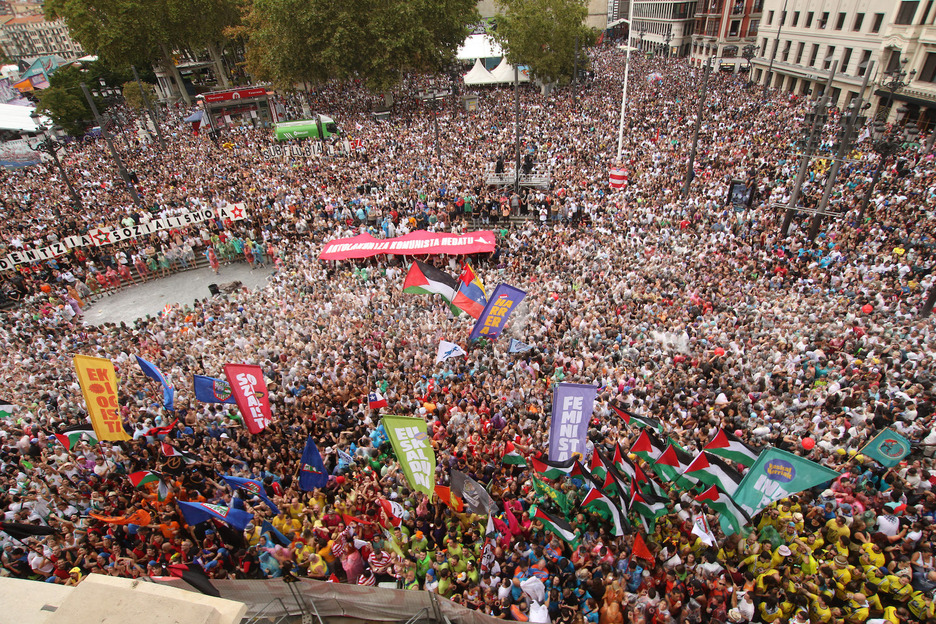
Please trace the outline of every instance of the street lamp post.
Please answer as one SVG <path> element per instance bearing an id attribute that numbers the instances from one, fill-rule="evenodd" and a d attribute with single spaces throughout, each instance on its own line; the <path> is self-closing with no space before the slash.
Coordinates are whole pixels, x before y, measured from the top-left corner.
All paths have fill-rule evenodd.
<path id="1" fill-rule="evenodd" d="M 880 155 L 874 171 L 871 182 L 864 195 L 859 209 L 858 224 L 862 223 L 872 195 L 880 179 L 887 160 L 891 157 L 903 151 L 906 143 L 914 141 L 919 134 L 919 129 L 913 124 L 905 126 L 902 131 L 893 127 L 889 132 L 885 123 L 879 119 L 872 124 L 872 137 L 874 141 L 872 149 Z"/>
<path id="2" fill-rule="evenodd" d="M 753 84 L 753 79 L 752 60 L 756 55 L 756 45 L 752 44 L 746 44 L 742 50 L 742 57 L 747 61 L 748 71 L 747 89 Z"/>
<path id="3" fill-rule="evenodd" d="M 154 127 L 160 147 L 161 151 L 165 151 L 166 147 L 165 142 L 156 114 L 152 107 L 146 91 L 144 89 L 135 66 L 132 67 L 134 78 L 141 92 L 142 98 Z"/>
<path id="4" fill-rule="evenodd" d="M 822 197 L 811 222 L 808 237 L 810 241 L 815 240 L 817 235 L 835 183 L 841 163 L 852 148 L 852 143 L 858 128 L 866 121 L 860 113 L 871 104 L 864 105 L 862 100 L 873 65 L 873 60 L 864 75 L 859 95 L 852 100 L 845 115 L 841 119 L 841 128 L 837 151 L 830 167 Z"/>
<path id="5" fill-rule="evenodd" d="M 102 120 L 93 98 L 86 84 L 82 82 L 80 86 L 87 100 L 107 145 L 112 158 L 117 166 L 119 174 L 124 181 L 129 191 L 134 202 L 138 208 L 143 208 L 142 202 L 133 184 L 129 173 L 125 167 L 120 157 L 115 149 L 109 133 L 105 125 Z"/>
<path id="6" fill-rule="evenodd" d="M 683 187 L 683 196 L 688 197 L 691 182 L 694 176 L 694 162 L 697 151 L 697 147 L 701 124 L 702 119 L 704 115 L 704 109 L 707 93 L 707 87 L 710 74 L 715 60 L 715 56 L 709 56 L 706 61 L 704 77 L 700 97 L 690 154 Z"/>
<path id="7" fill-rule="evenodd" d="M 670 43 L 672 39 L 672 31 L 667 31 L 665 38 L 666 51 L 665 52 L 665 58 L 670 58 Z"/>
<path id="8" fill-rule="evenodd" d="M 904 87 L 909 85 L 916 73 L 916 69 L 908 73 L 904 68 L 909 60 L 903 57 L 894 69 L 884 73 L 881 85 L 888 93 L 885 107 L 878 113 L 878 118 L 886 122 L 890 111 L 895 93 Z M 908 76 L 910 80 L 905 80 Z"/>
<path id="9" fill-rule="evenodd" d="M 37 147 L 31 149 L 38 150 L 45 150 L 50 154 L 60 174 L 68 189 L 70 197 L 76 208 L 81 209 L 83 206 L 80 196 L 73 186 L 57 154 L 58 150 L 64 147 L 52 138 L 51 134 L 47 132 L 47 128 L 40 123 L 40 117 L 35 110 L 29 115 L 36 125 L 40 140 Z"/>
<path id="10" fill-rule="evenodd" d="M 784 24 L 787 8 L 788 0 L 784 0 L 783 8 L 782 9 L 779 20 L 777 33 L 769 64 L 765 78 L 762 96 L 765 100 L 770 86 L 770 82 L 772 77 L 772 71 L 775 59 L 779 46 L 781 31 Z"/>

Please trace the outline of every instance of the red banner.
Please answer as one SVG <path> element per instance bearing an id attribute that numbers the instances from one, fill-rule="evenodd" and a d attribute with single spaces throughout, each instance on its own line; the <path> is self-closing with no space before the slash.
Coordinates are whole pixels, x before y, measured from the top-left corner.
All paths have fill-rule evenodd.
<path id="1" fill-rule="evenodd" d="M 258 97 L 266 95 L 266 88 L 249 88 L 247 89 L 238 89 L 226 91 L 205 93 L 203 98 L 207 102 L 214 102 Z"/>
<path id="2" fill-rule="evenodd" d="M 403 255 L 492 253 L 495 248 L 495 237 L 492 231 L 478 231 L 462 235 L 433 233 L 418 230 L 401 237 L 386 239 L 377 239 L 367 234 L 361 234 L 352 238 L 334 240 L 326 244 L 319 257 L 322 260 L 339 260 L 369 257 L 382 254 L 392 254 Z"/>
<path id="3" fill-rule="evenodd" d="M 272 416 L 267 388 L 260 366 L 241 364 L 225 364 L 224 369 L 225 375 L 239 410 L 250 433 L 255 434 L 259 433 L 271 423 Z"/>

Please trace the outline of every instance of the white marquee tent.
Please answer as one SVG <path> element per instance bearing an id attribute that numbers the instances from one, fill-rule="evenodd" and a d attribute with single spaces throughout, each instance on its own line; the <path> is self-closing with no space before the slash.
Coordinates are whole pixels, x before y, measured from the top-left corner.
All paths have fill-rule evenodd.
<path id="1" fill-rule="evenodd" d="M 514 83 L 514 67 L 507 62 L 506 59 L 502 59 L 499 65 L 493 70 L 491 72 L 497 83 Z M 519 82 L 530 82 L 529 74 L 526 70 L 521 69 L 519 73 Z"/>
<path id="2" fill-rule="evenodd" d="M 485 34 L 469 35 L 463 44 L 457 51 L 457 59 L 462 60 L 469 60 L 502 57 L 503 52 L 500 46 L 495 42 L 493 38 Z"/>
<path id="3" fill-rule="evenodd" d="M 464 84 L 468 86 L 494 84 L 498 83 L 498 81 L 484 66 L 480 58 L 475 63 L 471 70 L 463 76 Z"/>

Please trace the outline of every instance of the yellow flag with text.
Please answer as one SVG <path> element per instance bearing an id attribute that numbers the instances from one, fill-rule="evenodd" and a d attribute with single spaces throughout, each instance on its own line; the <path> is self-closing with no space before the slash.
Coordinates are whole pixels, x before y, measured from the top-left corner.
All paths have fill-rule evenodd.
<path id="1" fill-rule="evenodd" d="M 90 420 L 99 441 L 119 441 L 132 439 L 123 429 L 118 405 L 116 372 L 113 363 L 107 359 L 81 355 L 75 355 L 74 364 Z"/>

